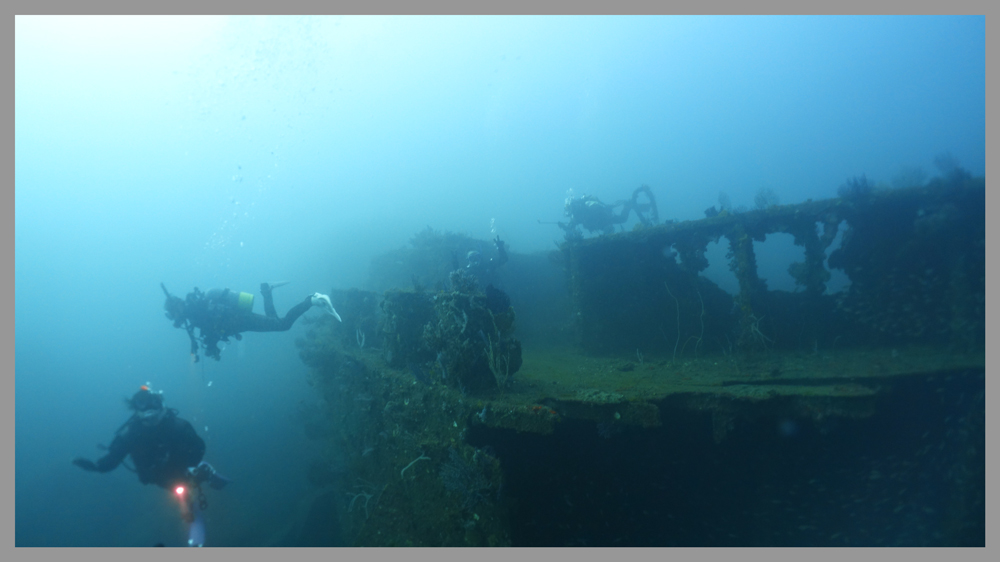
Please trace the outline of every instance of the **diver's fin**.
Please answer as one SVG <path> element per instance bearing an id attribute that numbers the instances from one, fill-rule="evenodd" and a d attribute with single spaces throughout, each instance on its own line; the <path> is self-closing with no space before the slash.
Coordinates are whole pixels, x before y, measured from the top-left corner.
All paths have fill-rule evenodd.
<path id="1" fill-rule="evenodd" d="M 312 295 L 311 300 L 312 305 L 319 307 L 336 318 L 337 320 L 342 322 L 341 318 L 334 308 L 328 296 L 317 292 Z"/>
<path id="2" fill-rule="evenodd" d="M 219 490 L 223 489 L 226 485 L 234 481 L 221 475 L 216 472 L 213 472 L 208 479 L 209 486 L 214 489 Z"/>

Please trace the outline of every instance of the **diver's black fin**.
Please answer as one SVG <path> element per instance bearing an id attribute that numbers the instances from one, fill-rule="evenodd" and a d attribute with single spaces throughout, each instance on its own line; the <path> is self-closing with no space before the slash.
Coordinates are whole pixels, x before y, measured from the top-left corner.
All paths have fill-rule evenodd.
<path id="1" fill-rule="evenodd" d="M 267 285 L 271 291 L 272 290 L 281 287 L 290 283 L 290 281 L 280 281 L 282 282 L 270 283 L 265 283 L 261 285 Z"/>

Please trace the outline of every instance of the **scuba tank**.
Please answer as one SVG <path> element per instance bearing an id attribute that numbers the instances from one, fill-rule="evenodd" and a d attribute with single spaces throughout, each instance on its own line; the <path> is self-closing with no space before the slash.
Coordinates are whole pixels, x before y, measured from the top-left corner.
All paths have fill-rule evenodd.
<path id="1" fill-rule="evenodd" d="M 250 293 L 232 291 L 228 289 L 212 289 L 206 292 L 206 296 L 210 301 L 228 309 L 233 309 L 248 313 L 252 311 L 253 305 L 254 295 Z"/>

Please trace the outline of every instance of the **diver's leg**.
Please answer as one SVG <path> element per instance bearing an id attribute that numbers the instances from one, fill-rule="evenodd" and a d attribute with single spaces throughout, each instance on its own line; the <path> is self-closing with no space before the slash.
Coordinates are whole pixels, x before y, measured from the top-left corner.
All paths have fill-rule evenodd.
<path id="1" fill-rule="evenodd" d="M 258 314 L 247 314 L 241 320 L 241 332 L 249 331 L 252 332 L 262 332 L 283 331 L 281 318 L 275 317 L 265 316 Z"/>
<path id="2" fill-rule="evenodd" d="M 268 283 L 262 283 L 260 288 L 264 301 L 265 313 L 267 317 L 277 319 L 278 317 L 273 303 L 272 286 Z"/>
<path id="3" fill-rule="evenodd" d="M 264 316 L 257 314 L 252 314 L 247 316 L 244 321 L 244 327 L 241 331 L 263 332 L 284 331 L 290 329 L 294 322 L 312 306 L 312 297 L 311 295 L 288 311 L 284 318 Z"/>
<path id="4" fill-rule="evenodd" d="M 290 309 L 282 320 L 284 326 L 284 330 L 290 329 L 297 319 L 313 306 L 312 301 L 312 295 L 306 297 L 303 301 Z"/>

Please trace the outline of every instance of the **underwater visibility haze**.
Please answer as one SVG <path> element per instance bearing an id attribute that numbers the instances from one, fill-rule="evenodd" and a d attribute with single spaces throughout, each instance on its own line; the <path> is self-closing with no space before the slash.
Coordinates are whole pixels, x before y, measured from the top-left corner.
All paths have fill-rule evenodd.
<path id="1" fill-rule="evenodd" d="M 79 470 L 72 458 L 99 459 L 130 412 L 122 402 L 147 383 L 206 441 L 205 459 L 233 482 L 223 490 L 206 490 L 206 546 L 425 545 L 975 545 L 984 541 L 981 422 L 985 151 L 985 18 L 981 16 L 639 17 L 346 17 L 16 16 L 15 21 L 15 537 L 16 546 L 182 546 L 188 531 L 170 492 L 141 483 L 124 465 L 105 475 Z M 264 314 L 260 284 L 287 282 L 273 291 L 278 316 L 314 293 L 329 294 L 342 322 L 312 306 L 288 331 L 245 334 L 222 342 L 220 359 L 191 360 L 188 335 L 164 316 L 164 295 L 219 288 L 254 294 L 253 312 Z"/>

